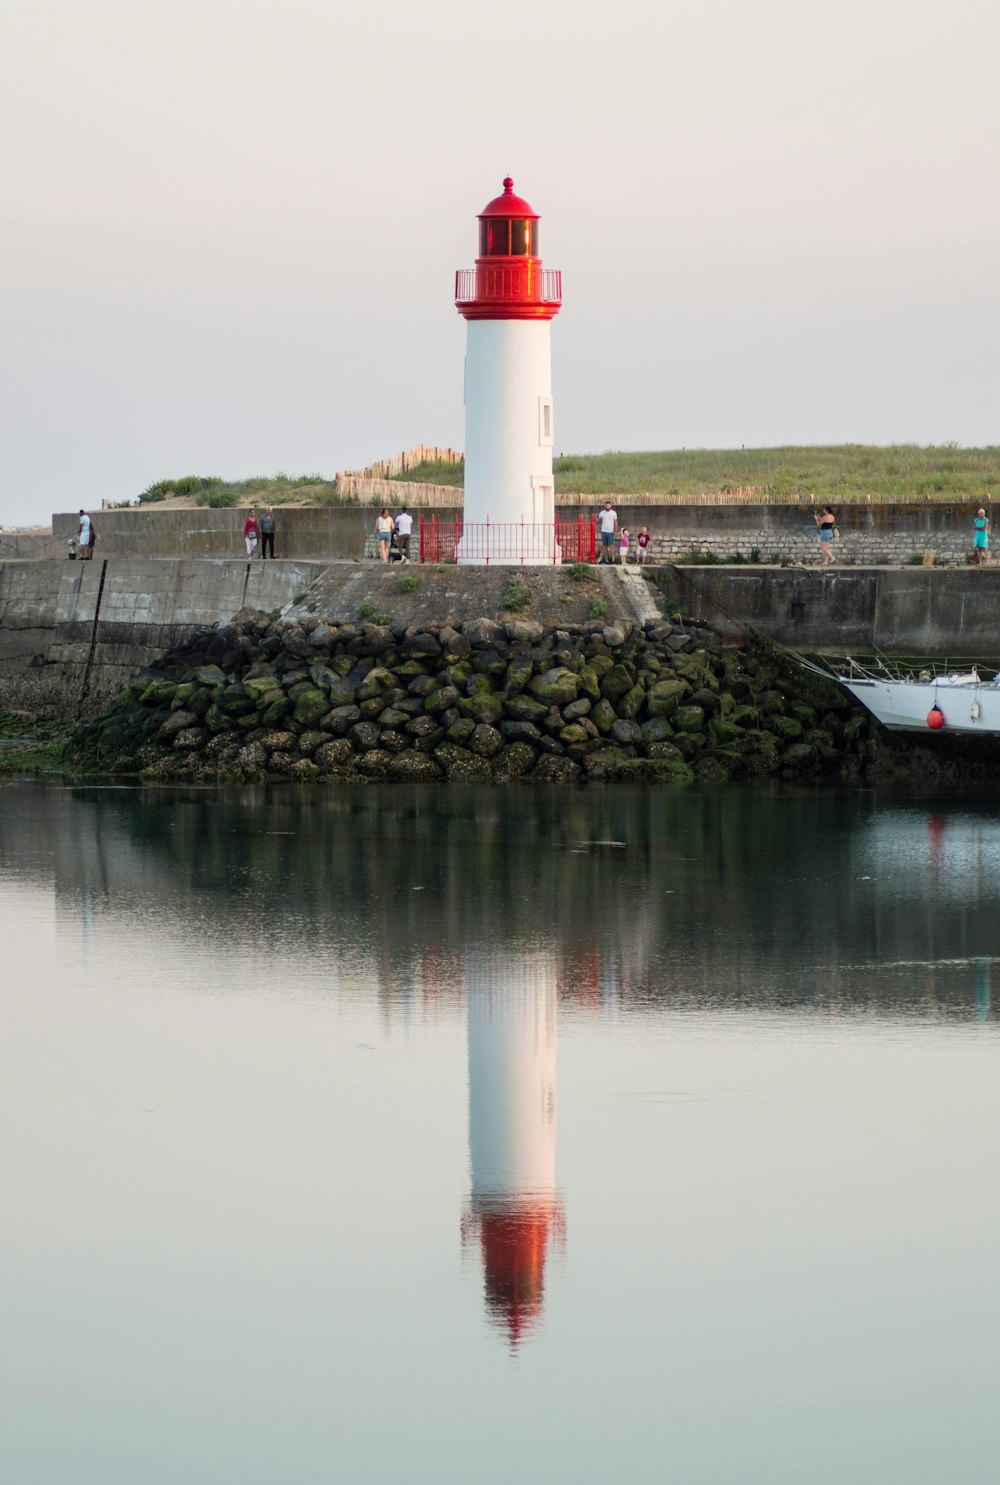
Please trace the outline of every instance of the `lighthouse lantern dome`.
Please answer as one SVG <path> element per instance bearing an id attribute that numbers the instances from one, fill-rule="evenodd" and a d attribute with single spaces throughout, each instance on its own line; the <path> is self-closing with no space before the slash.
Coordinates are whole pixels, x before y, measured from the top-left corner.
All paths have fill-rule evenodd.
<path id="1" fill-rule="evenodd" d="M 479 258 L 537 256 L 538 238 L 538 215 L 524 199 L 514 194 L 512 177 L 505 177 L 503 194 L 491 200 L 479 215 L 480 231 Z"/>

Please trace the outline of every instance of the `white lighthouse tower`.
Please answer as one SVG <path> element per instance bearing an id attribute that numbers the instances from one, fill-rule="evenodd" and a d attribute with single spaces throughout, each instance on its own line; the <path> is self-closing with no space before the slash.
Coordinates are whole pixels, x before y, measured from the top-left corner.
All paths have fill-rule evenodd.
<path id="1" fill-rule="evenodd" d="M 457 553 L 459 562 L 541 563 L 557 561 L 552 456 L 554 434 L 551 377 L 551 322 L 561 306 L 561 273 L 544 269 L 538 255 L 538 214 L 516 194 L 510 176 L 503 181 L 503 194 L 490 202 L 479 215 L 479 253 L 474 269 L 457 271 L 455 304 L 467 323 L 465 374 L 465 531 Z"/>
<path id="2" fill-rule="evenodd" d="M 463 1221 L 463 1238 L 479 1235 L 487 1308 L 514 1348 L 541 1315 L 546 1257 L 551 1236 L 564 1234 L 564 1217 L 555 1179 L 556 1083 L 556 990 L 554 961 L 548 954 L 469 956 L 466 963 L 469 1077 L 469 1127 L 471 1194 Z"/>

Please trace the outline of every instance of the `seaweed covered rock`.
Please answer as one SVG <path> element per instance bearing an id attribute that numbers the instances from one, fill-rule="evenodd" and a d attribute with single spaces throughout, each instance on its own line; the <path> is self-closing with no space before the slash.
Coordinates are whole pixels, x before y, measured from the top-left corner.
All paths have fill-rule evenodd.
<path id="1" fill-rule="evenodd" d="M 858 777 L 872 766 L 871 725 L 835 687 L 797 668 L 785 653 L 758 641 L 724 650 L 710 633 L 675 622 L 566 624 L 455 618 L 414 629 L 390 625 L 356 625 L 316 616 L 296 625 L 247 608 L 229 625 L 201 631 L 140 673 L 103 717 L 75 731 L 67 748 L 75 765 L 148 779 L 268 779 L 321 783 L 343 779 L 482 782 L 615 782 L 717 785 L 772 777 L 837 780 Z"/>

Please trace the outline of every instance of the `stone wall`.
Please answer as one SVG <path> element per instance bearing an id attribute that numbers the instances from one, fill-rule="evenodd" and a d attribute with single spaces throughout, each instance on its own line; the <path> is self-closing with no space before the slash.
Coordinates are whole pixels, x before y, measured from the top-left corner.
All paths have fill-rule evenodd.
<path id="1" fill-rule="evenodd" d="M 681 561 L 704 553 L 723 561 L 738 556 L 768 563 L 786 557 L 805 562 L 818 562 L 818 542 L 813 505 L 681 506 L 639 500 L 617 503 L 620 520 L 634 535 L 646 524 L 653 535 L 652 561 Z M 971 508 L 956 505 L 913 503 L 892 505 L 860 504 L 841 507 L 837 513 L 843 541 L 835 544 L 838 563 L 851 566 L 902 565 L 932 549 L 938 565 L 965 565 L 971 548 Z M 154 505 L 96 513 L 97 556 L 236 557 L 243 555 L 242 525 L 245 509 L 161 509 Z M 282 560 L 357 560 L 370 551 L 376 507 L 277 507 L 276 550 Z M 556 501 L 561 519 L 595 515 L 602 502 L 561 494 Z M 54 551 L 63 556 L 67 540 L 76 533 L 78 517 L 72 513 L 53 516 Z M 463 492 L 455 491 L 453 503 L 442 494 L 438 505 L 424 509 L 423 516 L 454 520 Z M 397 510 L 405 497 L 400 494 L 390 508 Z M 419 519 L 415 526 L 414 547 L 419 543 Z"/>
<path id="2" fill-rule="evenodd" d="M 1000 569 L 972 568 L 941 571 L 916 568 L 838 570 L 752 569 L 735 567 L 677 568 L 666 585 L 668 608 L 674 605 L 706 621 L 738 630 L 748 624 L 790 648 L 835 651 L 877 649 L 885 652 L 940 659 L 974 659 L 1000 666 Z"/>

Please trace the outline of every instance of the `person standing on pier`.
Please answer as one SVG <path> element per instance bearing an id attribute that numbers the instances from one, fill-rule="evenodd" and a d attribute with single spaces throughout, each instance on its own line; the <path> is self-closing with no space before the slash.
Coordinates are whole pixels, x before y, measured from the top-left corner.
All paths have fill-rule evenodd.
<path id="1" fill-rule="evenodd" d="M 259 522 L 259 527 L 261 539 L 261 558 L 266 559 L 268 555 L 268 548 L 270 545 L 270 556 L 274 561 L 274 544 L 275 524 L 272 507 L 268 506 Z"/>
<path id="2" fill-rule="evenodd" d="M 989 560 L 988 546 L 990 521 L 985 512 L 985 508 L 979 508 L 974 519 L 974 555 L 977 565 L 986 565 Z"/>
<path id="3" fill-rule="evenodd" d="M 618 516 L 610 501 L 606 501 L 603 509 L 599 514 L 598 520 L 601 543 L 601 548 L 598 558 L 598 563 L 610 562 L 614 566 L 614 542 L 618 527 Z"/>
<path id="4" fill-rule="evenodd" d="M 94 530 L 91 518 L 82 508 L 79 513 L 79 523 L 77 540 L 81 560 L 91 560 L 93 555 Z"/>
<path id="5" fill-rule="evenodd" d="M 247 557 L 252 559 L 256 553 L 258 542 L 258 523 L 255 511 L 252 507 L 243 524 L 243 532 L 245 540 Z"/>
<path id="6" fill-rule="evenodd" d="M 835 562 L 832 543 L 835 535 L 840 537 L 835 513 L 830 506 L 825 505 L 822 514 L 816 513 L 814 518 L 819 529 L 820 553 L 822 562 L 829 566 Z"/>

